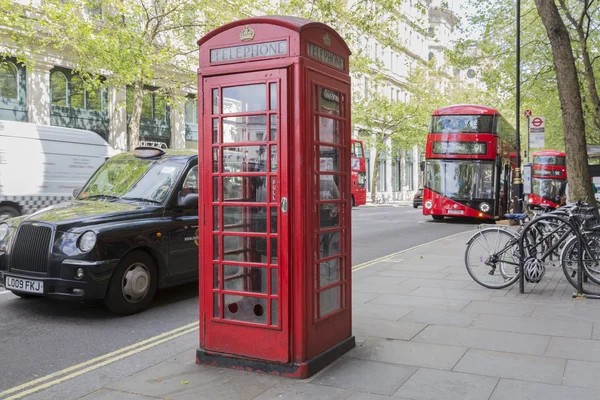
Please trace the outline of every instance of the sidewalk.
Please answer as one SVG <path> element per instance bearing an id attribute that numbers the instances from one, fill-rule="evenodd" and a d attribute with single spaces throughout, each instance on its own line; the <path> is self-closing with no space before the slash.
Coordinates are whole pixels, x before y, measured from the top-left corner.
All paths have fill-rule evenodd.
<path id="1" fill-rule="evenodd" d="M 357 340 L 357 347 L 312 378 L 301 381 L 272 376 L 195 365 L 197 332 L 183 336 L 152 355 L 151 361 L 142 357 L 133 361 L 150 367 L 140 372 L 128 375 L 123 364 L 112 366 L 104 379 L 97 377 L 99 390 L 79 396 L 87 400 L 128 399 L 340 399 L 363 400 L 406 399 L 421 400 L 510 400 L 525 399 L 558 400 L 573 398 L 580 400 L 597 400 L 600 395 L 600 301 L 572 299 L 572 290 L 559 269 L 549 270 L 541 283 L 527 286 L 525 295 L 518 294 L 518 283 L 509 289 L 495 291 L 483 288 L 473 282 L 465 270 L 463 258 L 466 241 L 471 231 L 389 257 L 353 273 L 353 332 Z M 54 387 L 30 397 L 38 399 L 57 398 L 60 388 Z M 60 398 L 77 398 L 71 393 Z"/>

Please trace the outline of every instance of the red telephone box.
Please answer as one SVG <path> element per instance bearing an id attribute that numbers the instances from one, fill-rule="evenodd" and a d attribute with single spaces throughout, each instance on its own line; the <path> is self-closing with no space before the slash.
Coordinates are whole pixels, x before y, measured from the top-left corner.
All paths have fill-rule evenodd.
<path id="1" fill-rule="evenodd" d="M 350 78 L 348 68 L 349 49 L 341 37 L 327 25 L 293 17 L 260 17 L 234 22 L 214 30 L 200 40 L 199 98 L 199 162 L 201 169 L 201 200 L 199 218 L 201 227 L 200 274 L 200 347 L 197 352 L 197 363 L 273 373 L 300 378 L 310 376 L 355 346 L 351 330 L 351 160 Z"/>

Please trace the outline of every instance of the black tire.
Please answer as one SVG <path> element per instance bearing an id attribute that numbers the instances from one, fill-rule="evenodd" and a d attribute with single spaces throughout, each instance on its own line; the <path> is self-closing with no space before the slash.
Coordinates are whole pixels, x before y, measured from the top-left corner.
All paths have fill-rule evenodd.
<path id="1" fill-rule="evenodd" d="M 417 209 L 418 207 L 418 205 L 414 204 L 413 203 L 413 208 Z"/>
<path id="2" fill-rule="evenodd" d="M 560 257 L 560 262 L 565 276 L 568 281 L 574 288 L 578 287 L 576 272 L 578 271 L 577 262 L 577 237 L 573 237 L 563 246 Z M 589 253 L 584 250 L 583 257 L 583 266 L 585 269 L 585 276 L 595 283 L 600 285 L 600 279 L 599 268 L 591 258 Z M 600 238 L 598 235 L 589 235 L 593 237 L 588 244 L 593 252 L 598 249 Z"/>
<path id="3" fill-rule="evenodd" d="M 156 266 L 153 259 L 146 253 L 142 251 L 135 251 L 126 255 L 119 263 L 114 271 L 105 297 L 104 302 L 108 309 L 114 313 L 122 315 L 130 315 L 143 311 L 149 307 L 156 293 L 158 285 L 158 275 Z M 127 284 L 131 282 L 139 283 L 144 285 L 138 293 L 133 293 L 133 288 Z M 133 295 L 139 295 L 139 298 L 134 298 Z M 130 275 L 128 280 L 126 275 Z M 130 294 L 126 293 L 128 290 Z"/>
<path id="4" fill-rule="evenodd" d="M 13 294 L 23 299 L 31 299 L 41 297 L 31 294 L 25 293 L 13 291 L 11 291 Z"/>
<path id="5" fill-rule="evenodd" d="M 444 218 L 444 216 L 442 215 L 432 215 L 433 220 L 438 221 L 442 221 Z"/>
<path id="6" fill-rule="evenodd" d="M 20 216 L 21 214 L 19 210 L 11 206 L 0 206 L 0 222 L 6 219 L 8 219 Z"/>
<path id="7" fill-rule="evenodd" d="M 355 206 L 355 201 L 354 196 L 351 196 L 351 207 L 354 208 Z"/>

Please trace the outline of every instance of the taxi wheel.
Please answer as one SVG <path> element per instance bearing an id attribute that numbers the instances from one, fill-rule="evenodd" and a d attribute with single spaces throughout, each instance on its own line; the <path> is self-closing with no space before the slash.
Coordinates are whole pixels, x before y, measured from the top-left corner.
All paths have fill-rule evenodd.
<path id="1" fill-rule="evenodd" d="M 106 296 L 104 301 L 109 310 L 117 314 L 128 315 L 143 311 L 149 307 L 157 290 L 158 282 L 158 278 L 157 269 L 153 260 L 147 253 L 140 251 L 134 251 L 123 258 L 119 263 L 112 276 Z"/>

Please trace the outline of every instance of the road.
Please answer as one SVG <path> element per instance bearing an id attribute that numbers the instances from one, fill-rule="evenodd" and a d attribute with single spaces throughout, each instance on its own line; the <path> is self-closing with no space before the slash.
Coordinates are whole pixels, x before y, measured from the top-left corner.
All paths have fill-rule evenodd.
<path id="1" fill-rule="evenodd" d="M 141 314 L 125 317 L 118 317 L 107 311 L 102 304 L 81 304 L 49 299 L 20 299 L 0 288 L 0 392 L 21 384 L 105 354 L 143 340 L 197 321 L 198 317 L 197 284 L 192 284 L 159 291 L 151 309 Z M 386 255 L 446 236 L 474 228 L 473 223 L 457 221 L 435 222 L 421 214 L 421 209 L 416 210 L 411 207 L 358 207 L 353 210 L 353 265 L 357 265 Z"/>

